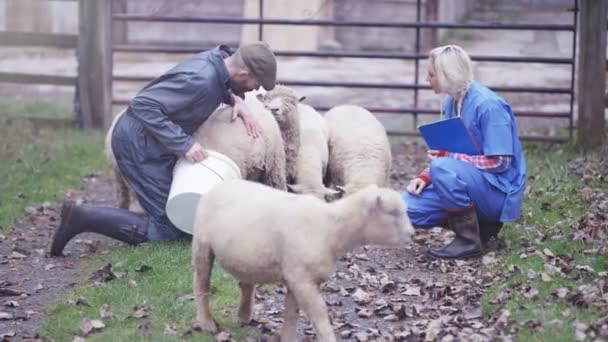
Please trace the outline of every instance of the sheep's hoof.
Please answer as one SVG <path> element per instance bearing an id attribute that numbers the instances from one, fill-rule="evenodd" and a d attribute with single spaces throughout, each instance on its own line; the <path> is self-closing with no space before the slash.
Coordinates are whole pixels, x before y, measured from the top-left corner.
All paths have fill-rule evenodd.
<path id="1" fill-rule="evenodd" d="M 218 332 L 218 327 L 216 323 L 212 320 L 208 321 L 197 321 L 193 322 L 192 327 L 193 330 L 198 331 L 202 331 L 211 333 L 215 334 L 214 333 Z"/>

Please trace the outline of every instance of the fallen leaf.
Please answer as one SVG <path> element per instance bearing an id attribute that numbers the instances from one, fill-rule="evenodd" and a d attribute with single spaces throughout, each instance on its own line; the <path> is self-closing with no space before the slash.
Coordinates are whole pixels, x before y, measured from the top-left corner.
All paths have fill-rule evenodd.
<path id="1" fill-rule="evenodd" d="M 441 328 L 443 324 L 442 319 L 437 319 L 432 321 L 427 325 L 425 337 L 425 341 L 435 341 L 437 338 L 439 334 Z"/>
<path id="2" fill-rule="evenodd" d="M 549 249 L 546 248 L 543 250 L 543 254 L 550 258 L 555 258 L 555 256 Z"/>
<path id="3" fill-rule="evenodd" d="M 113 314 L 111 310 L 111 308 L 109 304 L 103 304 L 100 308 L 99 312 L 101 318 L 107 318 L 112 316 Z"/>
<path id="4" fill-rule="evenodd" d="M 8 339 L 16 336 L 16 332 L 12 331 L 8 331 L 10 332 L 6 332 L 0 333 L 0 338 L 4 339 Z"/>
<path id="5" fill-rule="evenodd" d="M 19 303 L 18 302 L 13 300 L 9 300 L 4 303 L 4 306 L 8 307 L 13 308 L 19 307 Z"/>
<path id="6" fill-rule="evenodd" d="M 165 326 L 163 334 L 166 335 L 174 335 L 177 333 L 177 329 L 175 325 L 173 324 L 165 324 Z"/>
<path id="7" fill-rule="evenodd" d="M 497 262 L 497 260 L 492 253 L 488 253 L 482 257 L 482 264 L 486 266 L 490 266 L 496 264 Z"/>
<path id="8" fill-rule="evenodd" d="M 138 333 L 144 335 L 149 335 L 151 331 L 152 327 L 152 323 L 150 320 L 146 320 L 143 324 L 138 327 Z"/>
<path id="9" fill-rule="evenodd" d="M 10 259 L 22 259 L 27 258 L 27 256 L 18 252 L 14 251 L 7 257 Z"/>
<path id="10" fill-rule="evenodd" d="M 529 291 L 526 292 L 522 295 L 526 298 L 531 300 L 535 300 L 538 298 L 539 292 L 536 288 L 530 288 Z"/>
<path id="11" fill-rule="evenodd" d="M 94 332 L 102 329 L 105 328 L 105 324 L 102 321 L 98 320 L 93 320 L 83 319 L 80 325 L 80 329 L 81 335 L 85 337 Z"/>
<path id="12" fill-rule="evenodd" d="M 86 339 L 80 336 L 74 336 L 74 339 L 73 337 L 72 342 L 86 342 Z"/>
<path id="13" fill-rule="evenodd" d="M 112 264 L 108 263 L 108 264 L 97 270 L 89 277 L 90 280 L 94 282 L 107 282 L 113 280 L 117 278 L 116 274 L 112 271 Z"/>
<path id="14" fill-rule="evenodd" d="M 228 342 L 231 340 L 231 336 L 230 333 L 223 331 L 214 336 L 214 340 L 217 342 Z"/>
<path id="15" fill-rule="evenodd" d="M 395 322 L 393 321 L 398 321 L 400 319 L 397 315 L 393 314 L 390 314 L 386 316 L 383 319 L 386 321 Z"/>
<path id="16" fill-rule="evenodd" d="M 537 274 L 534 270 L 530 269 L 528 269 L 527 276 L 530 279 L 535 279 L 537 278 Z"/>
<path id="17" fill-rule="evenodd" d="M 364 318 L 368 318 L 372 316 L 373 314 L 373 312 L 371 310 L 367 309 L 362 309 L 357 312 L 357 316 Z"/>
<path id="18" fill-rule="evenodd" d="M 0 321 L 7 320 L 13 320 L 14 318 L 15 317 L 11 314 L 7 312 L 4 312 L 0 311 Z"/>
<path id="19" fill-rule="evenodd" d="M 355 340 L 359 342 L 365 342 L 369 340 L 369 335 L 364 332 L 358 332 L 354 334 Z"/>
<path id="20" fill-rule="evenodd" d="M 356 288 L 358 289 L 352 295 L 353 300 L 357 303 L 360 304 L 365 304 L 370 302 L 371 300 L 371 295 L 360 288 Z"/>
<path id="21" fill-rule="evenodd" d="M 90 306 L 90 305 L 86 300 L 84 297 L 79 297 L 76 299 L 69 299 L 67 302 L 68 305 L 75 306 L 81 305 L 86 306 Z"/>
<path id="22" fill-rule="evenodd" d="M 128 318 L 144 318 L 148 316 L 148 309 L 147 305 L 140 305 L 142 306 L 138 306 L 134 307 L 134 312 L 127 317 Z"/>
<path id="23" fill-rule="evenodd" d="M 420 296 L 421 294 L 421 288 L 417 286 L 412 286 L 406 285 L 406 290 L 401 294 L 408 296 Z"/>
<path id="24" fill-rule="evenodd" d="M 541 280 L 545 282 L 551 282 L 552 280 L 552 278 L 547 274 L 543 272 L 541 274 Z"/>
<path id="25" fill-rule="evenodd" d="M 135 272 L 143 273 L 152 270 L 152 267 L 147 265 L 142 265 L 135 269 Z"/>
<path id="26" fill-rule="evenodd" d="M 183 295 L 177 296 L 176 300 L 181 302 L 182 301 L 191 301 L 195 299 L 195 296 L 192 294 L 185 294 Z"/>

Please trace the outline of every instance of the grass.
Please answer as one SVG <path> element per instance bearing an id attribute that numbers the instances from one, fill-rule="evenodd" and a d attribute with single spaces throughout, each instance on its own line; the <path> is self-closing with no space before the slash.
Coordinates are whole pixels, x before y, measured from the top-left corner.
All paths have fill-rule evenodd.
<path id="1" fill-rule="evenodd" d="M 597 272 L 608 271 L 608 255 L 587 255 L 582 251 L 603 246 L 568 239 L 579 220 L 592 203 L 580 190 L 585 187 L 597 191 L 605 197 L 608 193 L 608 185 L 598 177 L 585 184 L 569 168 L 569 164 L 576 158 L 582 156 L 571 146 L 562 146 L 550 148 L 539 144 L 527 144 L 526 150 L 528 177 L 529 192 L 524 198 L 521 223 L 507 225 L 502 233 L 503 238 L 511 243 L 511 247 L 496 254 L 500 264 L 494 270 L 504 270 L 506 265 L 513 265 L 520 269 L 522 273 L 511 276 L 507 281 L 494 285 L 481 299 L 482 312 L 486 315 L 490 315 L 502 308 L 508 309 L 513 320 L 519 325 L 518 339 L 529 341 L 572 341 L 575 337 L 574 322 L 583 322 L 591 324 L 606 315 L 607 311 L 574 306 L 565 299 L 557 299 L 550 294 L 560 287 L 567 287 L 573 292 L 581 284 L 595 284 Z M 547 248 L 557 257 L 572 256 L 576 265 L 587 265 L 592 267 L 596 273 L 590 276 L 583 271 L 575 269 L 564 277 L 553 275 L 551 281 L 545 282 L 538 278 L 528 279 L 528 270 L 532 270 L 539 274 L 544 271 L 545 260 L 531 252 L 525 252 L 528 245 L 528 249 L 543 252 Z M 529 299 L 523 296 L 524 291 L 520 285 L 531 286 L 539 291 L 538 299 Z M 512 292 L 510 298 L 502 305 L 491 303 L 500 295 L 506 291 Z M 520 325 L 529 320 L 538 320 L 542 328 L 536 329 Z M 570 315 L 563 315 L 567 308 Z M 522 258 L 522 253 L 527 255 Z"/>
<path id="2" fill-rule="evenodd" d="M 189 243 L 176 242 L 145 246 L 120 248 L 87 264 L 84 274 L 89 275 L 99 268 L 109 263 L 113 265 L 114 272 L 129 272 L 124 277 L 97 285 L 84 278 L 80 286 L 73 291 L 68 300 L 82 298 L 90 305 L 69 305 L 65 299 L 61 301 L 49 310 L 49 317 L 42 329 L 41 334 L 59 340 L 70 340 L 79 333 L 81 319 L 100 319 L 100 307 L 104 304 L 110 305 L 112 317 L 104 319 L 105 328 L 88 336 L 87 341 L 129 341 L 150 340 L 150 336 L 156 341 L 179 341 L 184 333 L 190 330 L 195 313 L 194 301 L 180 299 L 181 296 L 192 294 L 191 248 Z M 215 267 L 212 276 L 212 301 L 214 317 L 222 327 L 228 329 L 236 340 L 242 340 L 246 335 L 246 331 L 240 328 L 236 322 L 236 308 L 239 296 L 238 286 L 232 277 L 226 275 L 219 267 Z M 135 306 L 147 305 L 149 316 L 145 318 L 128 318 L 134 311 Z M 212 335 L 194 332 L 195 340 L 212 341 Z M 139 329 L 148 319 L 152 324 L 148 335 L 141 333 Z M 165 325 L 173 326 L 176 334 L 165 334 Z M 151 266 L 152 270 L 145 272 L 135 272 L 143 265 Z M 220 315 L 218 307 L 222 308 Z"/>
<path id="3" fill-rule="evenodd" d="M 34 206 L 49 201 L 61 201 L 66 190 L 79 184 L 84 176 L 93 172 L 105 172 L 107 167 L 102 155 L 103 143 L 103 135 L 99 132 L 83 132 L 77 129 L 46 129 L 31 123 L 23 117 L 38 117 L 46 115 L 65 118 L 69 116 L 69 110 L 65 108 L 63 113 L 60 105 L 48 106 L 39 103 L 31 104 L 22 104 L 12 103 L 8 106 L 0 102 L 0 156 L 2 160 L 0 166 L 0 232 L 8 232 L 15 220 L 23 216 L 27 206 Z M 21 110 L 26 110 L 20 119 L 8 118 L 8 113 L 16 113 Z"/>
<path id="4" fill-rule="evenodd" d="M 39 101 L 21 101 L 5 99 L 0 99 L 0 117 L 24 117 L 47 118 L 55 118 L 68 119 L 74 116 L 72 108 L 65 104 L 53 102 Z"/>

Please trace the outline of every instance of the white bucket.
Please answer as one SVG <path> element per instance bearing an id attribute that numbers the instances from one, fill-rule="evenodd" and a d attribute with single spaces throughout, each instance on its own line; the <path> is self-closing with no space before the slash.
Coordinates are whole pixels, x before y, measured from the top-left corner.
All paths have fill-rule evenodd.
<path id="1" fill-rule="evenodd" d="M 210 190 L 214 186 L 224 180 L 241 178 L 240 170 L 236 163 L 226 156 L 218 152 L 207 150 L 208 157 L 201 162 L 194 164 L 183 158 L 179 159 L 175 166 L 173 179 L 166 207 L 166 213 L 171 222 L 179 229 L 191 235 L 192 232 L 197 206 L 202 195 Z"/>

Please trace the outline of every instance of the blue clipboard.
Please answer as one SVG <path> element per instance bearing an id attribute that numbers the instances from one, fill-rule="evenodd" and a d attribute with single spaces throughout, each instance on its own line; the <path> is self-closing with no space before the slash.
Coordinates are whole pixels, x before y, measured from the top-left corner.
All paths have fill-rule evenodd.
<path id="1" fill-rule="evenodd" d="M 481 150 L 473 136 L 460 117 L 449 118 L 417 126 L 428 147 L 432 150 L 445 150 L 454 153 L 461 153 L 469 155 L 481 155 Z"/>

